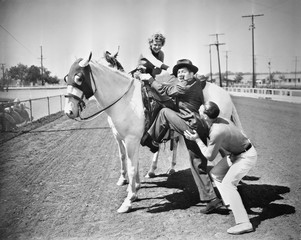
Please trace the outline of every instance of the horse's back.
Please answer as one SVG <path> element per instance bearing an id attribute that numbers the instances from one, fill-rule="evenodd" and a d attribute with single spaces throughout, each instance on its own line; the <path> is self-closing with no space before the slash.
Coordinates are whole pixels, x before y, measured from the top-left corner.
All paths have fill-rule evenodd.
<path id="1" fill-rule="evenodd" d="M 205 103 L 207 101 L 212 101 L 216 103 L 219 106 L 220 110 L 220 116 L 223 117 L 230 118 L 232 114 L 233 104 L 230 94 L 225 90 L 217 85 L 213 83 L 207 82 L 205 87 L 203 91 Z"/>

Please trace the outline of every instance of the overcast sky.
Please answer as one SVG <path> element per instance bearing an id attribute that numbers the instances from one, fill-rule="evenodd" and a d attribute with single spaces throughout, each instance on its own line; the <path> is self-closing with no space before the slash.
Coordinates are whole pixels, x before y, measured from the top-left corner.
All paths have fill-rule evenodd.
<path id="1" fill-rule="evenodd" d="M 95 60 L 101 59 L 104 51 L 115 52 L 120 45 L 119 60 L 128 72 L 136 66 L 139 54 L 144 47 L 148 46 L 148 39 L 154 32 L 162 32 L 166 37 L 166 44 L 163 49 L 166 57 L 165 62 L 169 65 L 174 65 L 179 58 L 190 58 L 199 68 L 199 73 L 206 74 L 210 71 L 209 44 L 216 43 L 216 37 L 210 34 L 219 34 L 219 42 L 226 45 L 220 45 L 221 72 L 226 71 L 226 51 L 228 51 L 228 70 L 235 71 L 252 72 L 252 37 L 250 28 L 251 22 L 251 17 L 244 18 L 241 16 L 263 14 L 264 16 L 254 17 L 255 27 L 255 40 L 256 72 L 268 72 L 268 62 L 271 61 L 271 71 L 295 71 L 295 58 L 297 57 L 297 69 L 301 71 L 301 0 L 296 0 L 0 0 L 0 63 L 4 63 L 6 68 L 22 63 L 28 66 L 35 65 L 40 67 L 41 45 L 43 50 L 43 64 L 52 74 L 61 78 L 65 75 L 76 58 L 88 56 L 91 50 Z M 216 47 L 212 46 L 212 62 L 213 72 L 218 72 Z"/>

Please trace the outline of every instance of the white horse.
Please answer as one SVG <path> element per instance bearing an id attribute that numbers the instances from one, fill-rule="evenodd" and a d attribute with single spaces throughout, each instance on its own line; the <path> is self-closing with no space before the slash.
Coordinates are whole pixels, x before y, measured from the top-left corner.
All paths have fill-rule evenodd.
<path id="1" fill-rule="evenodd" d="M 91 54 L 87 60 L 79 59 L 72 64 L 68 75 L 64 78 L 68 85 L 65 106 L 65 112 L 67 116 L 73 119 L 80 117 L 80 112 L 85 104 L 84 100 L 93 96 L 109 117 L 109 122 L 118 145 L 122 166 L 121 166 L 124 176 L 127 171 L 129 184 L 127 189 L 128 193 L 122 204 L 117 211 L 121 213 L 129 212 L 132 207 L 132 202 L 138 198 L 137 192 L 140 187 L 139 168 L 138 158 L 140 141 L 144 131 L 145 121 L 141 90 L 141 83 L 125 74 L 97 62 L 91 60 Z M 213 94 L 219 99 L 226 99 L 225 94 L 217 95 L 213 92 L 208 92 L 209 95 Z"/>
<path id="2" fill-rule="evenodd" d="M 65 79 L 67 83 L 67 97 L 64 110 L 67 116 L 74 119 L 80 116 L 80 112 L 85 98 L 87 99 L 94 96 L 98 103 L 105 111 L 110 118 L 110 124 L 119 147 L 122 163 L 126 158 L 129 184 L 127 189 L 128 193 L 123 203 L 118 210 L 119 213 L 127 212 L 131 209 L 133 201 L 137 199 L 137 191 L 140 187 L 140 181 L 138 171 L 138 151 L 141 138 L 143 134 L 145 120 L 141 92 L 141 85 L 138 80 L 134 80 L 122 73 L 106 66 L 91 60 L 91 54 L 88 60 L 78 59 L 71 67 L 68 75 Z"/>

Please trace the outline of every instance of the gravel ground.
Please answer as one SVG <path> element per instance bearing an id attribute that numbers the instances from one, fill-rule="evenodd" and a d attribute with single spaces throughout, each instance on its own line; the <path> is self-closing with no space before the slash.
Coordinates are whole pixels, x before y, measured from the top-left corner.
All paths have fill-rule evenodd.
<path id="1" fill-rule="evenodd" d="M 241 236 L 230 236 L 225 231 L 235 223 L 231 212 L 222 211 L 209 215 L 203 215 L 199 212 L 204 206 L 199 202 L 198 195 L 187 161 L 187 151 L 183 148 L 179 149 L 176 169 L 176 173 L 170 176 L 165 174 L 170 164 L 171 154 L 167 149 L 161 153 L 156 177 L 152 179 L 143 178 L 149 167 L 152 155 L 145 147 L 140 149 L 140 172 L 142 183 L 138 201 L 134 203 L 132 212 L 120 215 L 116 212 L 126 195 L 126 186 L 118 187 L 116 183 L 119 176 L 120 164 L 118 160 L 118 151 L 104 114 L 96 120 L 84 123 L 71 120 L 61 113 L 39 120 L 12 133 L 0 133 L 0 187 L 0 239 L 153 239 L 288 239 L 301 239 L 301 216 L 300 139 L 301 125 L 300 121 L 301 105 L 289 103 L 238 97 L 232 97 L 236 106 L 244 128 L 259 153 L 258 165 L 243 179 L 239 188 L 255 231 Z M 93 108 L 92 102 L 88 107 Z"/>

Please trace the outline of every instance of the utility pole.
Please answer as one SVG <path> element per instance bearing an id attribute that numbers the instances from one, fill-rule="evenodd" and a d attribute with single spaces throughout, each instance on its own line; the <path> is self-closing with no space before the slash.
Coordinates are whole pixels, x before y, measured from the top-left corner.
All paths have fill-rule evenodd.
<path id="1" fill-rule="evenodd" d="M 2 85 L 4 89 L 5 81 L 5 67 L 4 69 L 5 64 L 3 63 L 1 63 L 2 75 L 3 73 L 2 78 L 3 84 Z"/>
<path id="2" fill-rule="evenodd" d="M 42 46 L 40 46 L 41 52 L 41 57 L 39 58 L 41 61 L 41 75 L 42 85 L 45 85 L 45 81 L 43 77 L 44 75 L 43 60 L 44 58 L 43 57 Z"/>
<path id="3" fill-rule="evenodd" d="M 252 86 L 254 89 L 256 85 L 255 68 L 254 51 L 254 32 L 255 26 L 254 21 L 254 17 L 264 16 L 263 14 L 259 14 L 255 15 L 254 14 L 250 15 L 242 16 L 243 18 L 247 17 L 251 17 L 251 20 L 252 22 L 249 29 L 251 28 L 252 30 L 252 67 L 253 71 Z"/>
<path id="4" fill-rule="evenodd" d="M 216 36 L 216 43 L 211 45 L 216 45 L 217 49 L 218 61 L 219 74 L 220 82 L 220 87 L 222 87 L 222 78 L 221 73 L 220 62 L 219 49 L 219 45 L 225 45 L 225 43 L 219 43 L 218 39 L 218 35 L 225 35 L 223 34 L 210 34 L 210 36 Z"/>
<path id="5" fill-rule="evenodd" d="M 296 85 L 297 81 L 297 66 L 298 58 L 296 55 L 295 60 L 295 89 L 297 85 L 297 83 Z"/>
<path id="6" fill-rule="evenodd" d="M 209 48 L 210 62 L 210 80 L 212 84 L 213 79 L 212 78 L 212 63 L 211 50 L 211 46 L 214 44 L 209 44 Z"/>
<path id="7" fill-rule="evenodd" d="M 272 79 L 271 72 L 271 59 L 268 63 L 269 71 L 269 81 L 271 82 L 272 80 L 272 83 L 275 89 L 275 83 L 273 84 L 274 80 Z"/>
<path id="8" fill-rule="evenodd" d="M 1 67 L 3 75 L 2 78 L 3 76 L 3 80 L 5 75 L 3 74 L 5 74 L 4 71 L 5 69 L 4 68 L 5 64 L 3 63 L 1 63 Z"/>
<path id="9" fill-rule="evenodd" d="M 226 74 L 225 72 L 226 78 L 226 85 L 228 88 L 229 83 L 228 74 L 228 51 L 226 51 Z"/>

